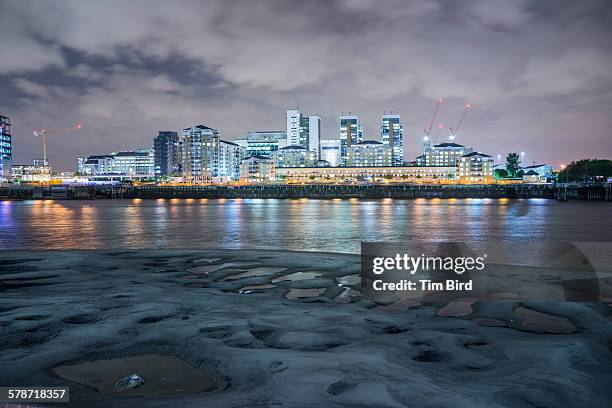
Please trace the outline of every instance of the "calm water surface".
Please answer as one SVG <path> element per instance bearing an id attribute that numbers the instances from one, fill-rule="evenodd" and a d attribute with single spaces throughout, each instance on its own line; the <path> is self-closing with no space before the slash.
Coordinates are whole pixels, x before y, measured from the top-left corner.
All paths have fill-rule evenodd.
<path id="1" fill-rule="evenodd" d="M 603 202 L 559 202 L 552 200 L 531 199 L 527 200 L 487 199 L 347 200 L 203 199 L 66 201 L 0 201 L 0 249 L 93 249 L 128 248 L 262 248 L 343 252 L 359 252 L 360 241 L 402 241 L 421 240 L 444 241 L 519 240 L 612 241 L 612 204 Z"/>

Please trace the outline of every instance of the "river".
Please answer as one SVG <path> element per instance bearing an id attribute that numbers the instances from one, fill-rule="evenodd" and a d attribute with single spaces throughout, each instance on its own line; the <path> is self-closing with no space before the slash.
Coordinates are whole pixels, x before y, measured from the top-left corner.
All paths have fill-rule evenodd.
<path id="1" fill-rule="evenodd" d="M 489 240 L 612 241 L 612 205 L 604 202 L 571 201 L 561 203 L 553 200 L 533 199 L 518 200 L 504 199 L 329 200 L 222 199 L 133 200 L 0 201 L 0 249 L 99 249 L 122 248 L 255 248 L 359 253 L 361 241 L 458 241 L 463 242 Z"/>

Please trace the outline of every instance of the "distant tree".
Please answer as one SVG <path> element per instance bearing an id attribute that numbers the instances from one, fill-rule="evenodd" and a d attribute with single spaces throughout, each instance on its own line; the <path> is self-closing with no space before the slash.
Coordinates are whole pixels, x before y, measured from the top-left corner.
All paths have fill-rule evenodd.
<path id="1" fill-rule="evenodd" d="M 509 153 L 506 158 L 506 168 L 507 172 L 510 177 L 517 177 L 521 162 L 518 153 Z"/>
<path id="2" fill-rule="evenodd" d="M 310 176 L 309 177 L 310 180 L 315 180 L 316 178 L 316 176 L 312 175 Z"/>
<path id="3" fill-rule="evenodd" d="M 382 177 L 385 177 L 383 178 L 389 180 L 393 179 L 393 175 L 389 174 L 386 174 Z"/>
<path id="4" fill-rule="evenodd" d="M 508 177 L 508 171 L 505 169 L 496 169 L 495 172 L 495 178 L 504 178 Z"/>
<path id="5" fill-rule="evenodd" d="M 605 181 L 610 177 L 612 177 L 612 160 L 602 159 L 583 159 L 570 164 L 558 174 L 558 179 L 560 182 L 583 181 Z"/>

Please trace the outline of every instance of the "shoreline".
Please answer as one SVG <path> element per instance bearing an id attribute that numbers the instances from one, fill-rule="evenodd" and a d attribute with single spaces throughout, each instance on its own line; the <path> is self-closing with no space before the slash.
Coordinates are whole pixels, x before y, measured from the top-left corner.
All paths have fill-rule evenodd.
<path id="1" fill-rule="evenodd" d="M 524 407 L 533 405 L 602 406 L 610 399 L 612 324 L 612 306 L 601 303 L 545 302 L 482 302 L 461 304 L 442 302 L 375 304 L 359 297 L 359 256 L 346 254 L 264 250 L 209 250 L 0 251 L 0 276 L 3 282 L 0 309 L 0 365 L 0 382 L 7 384 L 69 386 L 71 402 L 74 406 L 161 407 L 170 403 L 186 407 L 298 406 L 365 407 L 420 405 L 453 406 Z M 172 391 L 172 395 L 150 396 L 150 385 L 162 380 L 151 367 L 170 363 L 167 375 L 170 385 L 190 370 L 219 382 L 220 388 L 208 392 Z M 145 373 L 145 385 L 127 395 L 98 392 L 94 384 L 109 384 L 132 372 Z M 127 367 L 127 374 L 103 367 Z"/>
<path id="2" fill-rule="evenodd" d="M 29 186 L 0 187 L 0 200 L 49 199 L 170 199 L 174 198 L 195 199 L 205 198 L 214 199 L 250 198 L 291 199 L 307 198 L 312 199 L 348 199 L 352 198 L 369 199 L 414 199 L 423 198 L 456 199 L 469 198 L 516 199 L 535 198 L 565 200 L 612 201 L 612 183 L 529 184 L 395 184 L 389 184 L 337 185 L 315 184 L 293 185 L 277 185 L 271 184 L 236 186 L 205 185 L 201 186 L 176 186 L 154 185 L 124 186 L 45 186 L 41 187 Z"/>

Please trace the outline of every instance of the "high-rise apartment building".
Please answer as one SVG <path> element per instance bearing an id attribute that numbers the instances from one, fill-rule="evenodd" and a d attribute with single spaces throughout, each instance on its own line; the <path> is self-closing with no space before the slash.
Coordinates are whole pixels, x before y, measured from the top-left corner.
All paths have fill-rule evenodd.
<path id="1" fill-rule="evenodd" d="M 9 117 L 0 115 L 0 183 L 10 181 L 12 172 L 11 168 L 12 162 L 12 141 L 11 126 Z"/>
<path id="2" fill-rule="evenodd" d="M 298 109 L 286 110 L 287 134 L 287 145 L 302 146 L 310 151 L 314 151 L 318 156 L 319 152 L 319 145 L 321 137 L 321 120 L 319 116 L 309 116 L 303 115 Z"/>
<path id="3" fill-rule="evenodd" d="M 287 141 L 288 145 L 300 145 L 300 137 L 301 133 L 302 133 L 300 129 L 303 125 L 301 112 L 298 109 L 286 110 L 286 125 Z"/>
<path id="4" fill-rule="evenodd" d="M 340 145 L 341 161 L 342 165 L 347 165 L 348 161 L 348 148 L 351 146 L 363 141 L 363 128 L 357 116 L 349 115 L 341 115 L 339 124 L 340 136 Z"/>
<path id="5" fill-rule="evenodd" d="M 154 156 L 155 174 L 156 178 L 167 176 L 176 175 L 180 173 L 179 146 L 179 137 L 177 132 L 171 131 L 159 131 L 157 136 L 154 139 Z"/>
<path id="6" fill-rule="evenodd" d="M 315 153 L 317 157 L 320 157 L 321 128 L 321 118 L 318 116 L 309 116 L 308 119 L 309 126 L 308 127 L 308 133 L 307 144 L 305 147 L 310 151 Z"/>
<path id="7" fill-rule="evenodd" d="M 393 151 L 393 156 L 392 165 L 397 166 L 402 166 L 404 161 L 403 142 L 403 126 L 401 123 L 400 115 L 386 114 L 382 116 L 381 131 L 381 143 L 384 145 L 391 146 Z"/>
<path id="8" fill-rule="evenodd" d="M 193 183 L 210 183 L 214 177 L 218 176 L 219 172 L 219 149 L 220 139 L 218 130 L 202 125 L 182 129 L 181 152 L 182 175 L 185 181 Z"/>
<path id="9" fill-rule="evenodd" d="M 217 177 L 227 181 L 234 180 L 238 180 L 240 177 L 240 168 L 242 159 L 248 156 L 247 148 L 239 145 L 230 141 L 220 140 L 219 145 L 219 170 Z"/>

